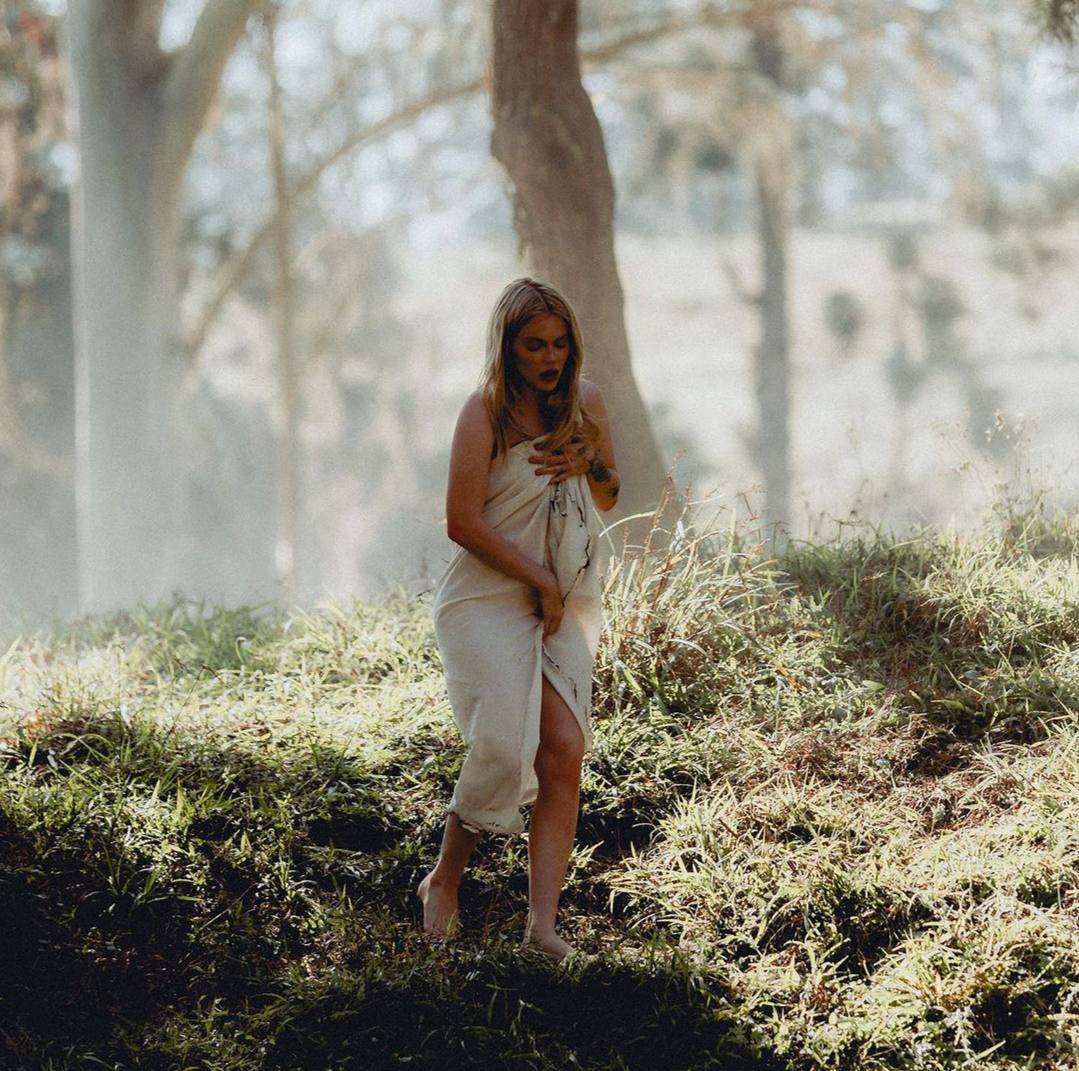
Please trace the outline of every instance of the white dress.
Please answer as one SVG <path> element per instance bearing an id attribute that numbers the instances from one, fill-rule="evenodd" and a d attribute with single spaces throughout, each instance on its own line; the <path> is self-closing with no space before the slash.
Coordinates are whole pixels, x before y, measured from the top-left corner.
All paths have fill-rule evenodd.
<path id="1" fill-rule="evenodd" d="M 521 808 L 534 802 L 539 788 L 533 764 L 540 739 L 541 675 L 546 676 L 577 719 L 588 752 L 593 742 L 590 715 L 593 664 L 604 622 L 598 561 L 600 524 L 585 474 L 553 483 L 527 460 L 535 438 L 518 443 L 491 462 L 483 519 L 533 560 L 543 564 L 557 576 L 565 610 L 559 629 L 544 639 L 534 588 L 491 567 L 460 546 L 435 587 L 431 612 L 454 717 L 468 750 L 448 808 L 473 832 L 520 833 L 525 829 Z"/>

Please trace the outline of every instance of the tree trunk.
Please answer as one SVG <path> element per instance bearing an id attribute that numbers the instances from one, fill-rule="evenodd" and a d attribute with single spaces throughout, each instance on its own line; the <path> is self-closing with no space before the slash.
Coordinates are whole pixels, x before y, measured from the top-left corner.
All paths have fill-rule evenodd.
<path id="1" fill-rule="evenodd" d="M 786 89 L 786 59 L 781 40 L 778 9 L 764 3 L 750 8 L 747 24 L 752 33 L 750 47 L 757 74 L 769 88 L 764 95 L 750 144 L 758 206 L 757 221 L 761 262 L 760 320 L 761 330 L 754 373 L 758 412 L 757 453 L 765 487 L 762 523 L 774 553 L 786 542 L 786 534 L 792 522 L 790 514 L 790 337 L 788 291 L 788 250 L 790 226 L 789 198 L 793 155 L 793 130 L 778 100 Z"/>
<path id="2" fill-rule="evenodd" d="M 180 580 L 182 545 L 175 537 L 182 521 L 184 490 L 181 478 L 182 427 L 177 411 L 184 368 L 172 336 L 178 289 L 176 256 L 182 182 L 191 147 L 212 100 L 226 60 L 240 36 L 256 0 L 212 0 L 201 13 L 186 47 L 166 54 L 158 46 L 163 0 L 80 0 L 68 7 L 68 26 L 80 159 L 80 183 L 72 202 L 75 323 L 77 496 L 80 611 L 95 612 L 126 607 L 139 600 L 153 601 L 167 594 Z"/>
<path id="3" fill-rule="evenodd" d="M 154 168 L 163 114 L 154 95 L 131 95 L 120 70 L 85 72 L 78 86 L 82 175 L 74 213 L 76 304 L 76 411 L 78 479 L 80 610 L 85 613 L 117 608 L 164 596 L 177 578 L 174 536 L 179 518 L 175 515 L 180 467 L 169 403 L 179 395 L 181 366 L 167 345 L 177 298 L 174 258 L 178 225 L 178 181 Z"/>
<path id="4" fill-rule="evenodd" d="M 646 408 L 634 380 L 623 314 L 623 295 L 614 250 L 614 191 L 600 126 L 582 82 L 577 47 L 577 0 L 495 0 L 493 7 L 492 153 L 504 165 L 513 185 L 514 219 L 521 249 L 537 275 L 560 289 L 572 303 L 581 322 L 586 352 L 583 373 L 600 386 L 607 404 L 622 487 L 619 506 L 610 514 L 612 520 L 655 507 L 666 485 L 665 468 Z"/>
<path id="5" fill-rule="evenodd" d="M 761 334 L 754 371 L 759 422 L 756 440 L 765 489 L 764 523 L 768 528 L 779 524 L 790 525 L 790 489 L 789 392 L 790 368 L 789 351 L 787 183 L 783 161 L 763 155 L 754 162 L 758 204 L 758 226 L 762 271 L 760 303 Z"/>
<path id="6" fill-rule="evenodd" d="M 285 168 L 283 113 L 275 51 L 276 5 L 269 5 L 265 17 L 265 60 L 269 85 L 269 118 L 270 150 L 275 201 L 274 253 L 275 267 L 275 318 L 277 342 L 278 402 L 275 430 L 275 478 L 276 524 L 275 557 L 280 599 L 287 605 L 295 603 L 297 596 L 297 575 L 303 565 L 299 543 L 301 501 L 298 430 L 301 402 L 295 359 L 291 265 L 291 228 L 290 197 Z M 304 584 L 305 589 L 313 589 L 314 585 Z"/>

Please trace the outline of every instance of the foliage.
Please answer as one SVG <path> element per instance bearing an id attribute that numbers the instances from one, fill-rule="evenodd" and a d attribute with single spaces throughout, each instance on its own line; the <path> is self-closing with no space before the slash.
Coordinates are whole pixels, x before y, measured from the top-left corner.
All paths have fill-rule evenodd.
<path id="1" fill-rule="evenodd" d="M 1035 0 L 1033 7 L 1044 32 L 1061 41 L 1070 44 L 1075 40 L 1076 28 L 1079 23 L 1079 4 L 1074 0 Z"/>
<path id="2" fill-rule="evenodd" d="M 557 972 L 515 954 L 527 904 L 525 838 L 484 838 L 462 885 L 463 934 L 448 945 L 424 938 L 414 888 L 433 861 L 463 750 L 448 710 L 426 597 L 339 604 L 290 615 L 269 608 L 215 609 L 174 601 L 18 638 L 0 659 L 3 776 L 0 780 L 0 942 L 20 970 L 2 972 L 5 1060 L 15 1066 L 215 1067 L 220 1068 L 446 1066 L 556 1068 L 915 1068 L 1071 1066 L 1078 1039 L 1074 1007 L 1079 991 L 1079 765 L 1075 762 L 1079 705 L 1079 524 L 1003 503 L 981 531 L 963 537 L 924 530 L 902 539 L 873 530 L 823 544 L 793 543 L 775 560 L 743 529 L 679 532 L 659 555 L 613 563 L 604 591 L 609 625 L 596 664 L 594 752 L 586 758 L 580 823 L 560 912 L 565 935 L 596 958 Z"/>

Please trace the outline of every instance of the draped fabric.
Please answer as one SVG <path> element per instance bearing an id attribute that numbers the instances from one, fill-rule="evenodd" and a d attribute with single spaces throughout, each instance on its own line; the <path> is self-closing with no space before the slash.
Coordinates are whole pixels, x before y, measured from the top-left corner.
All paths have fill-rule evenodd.
<path id="1" fill-rule="evenodd" d="M 590 716 L 593 665 L 603 621 L 598 558 L 600 524 L 584 474 L 553 483 L 548 474 L 538 475 L 528 457 L 534 439 L 522 441 L 491 462 L 483 519 L 534 561 L 541 562 L 556 575 L 565 611 L 559 629 L 544 640 L 535 589 L 493 568 L 462 547 L 453 555 L 434 591 L 433 620 L 455 722 L 468 748 L 449 806 L 465 827 L 476 832 L 519 833 L 525 829 L 521 808 L 535 801 L 539 786 L 533 765 L 539 742 L 542 679 L 545 675 L 570 709 L 581 728 L 587 753 L 593 744 Z"/>

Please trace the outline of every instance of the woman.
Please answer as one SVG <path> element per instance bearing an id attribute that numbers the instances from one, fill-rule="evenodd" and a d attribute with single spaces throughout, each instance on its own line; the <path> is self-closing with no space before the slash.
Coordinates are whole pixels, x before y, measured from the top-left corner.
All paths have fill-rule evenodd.
<path id="1" fill-rule="evenodd" d="M 576 828 L 581 762 L 593 743 L 589 717 L 593 664 L 603 620 L 598 562 L 599 510 L 607 511 L 616 503 L 619 487 L 605 405 L 597 386 L 580 377 L 584 354 L 577 318 L 565 298 L 548 285 L 523 277 L 507 285 L 497 301 L 488 326 L 486 365 L 480 386 L 463 404 L 452 442 L 446 512 L 448 537 L 460 545 L 434 591 L 433 618 L 454 718 L 469 748 L 449 806 L 438 863 L 416 890 L 424 906 L 424 931 L 445 936 L 458 924 L 458 886 L 471 851 L 484 832 L 514 834 L 525 830 L 520 808 L 533 803 L 529 832 L 529 910 L 523 943 L 561 961 L 574 949 L 556 933 L 555 916 Z"/>

